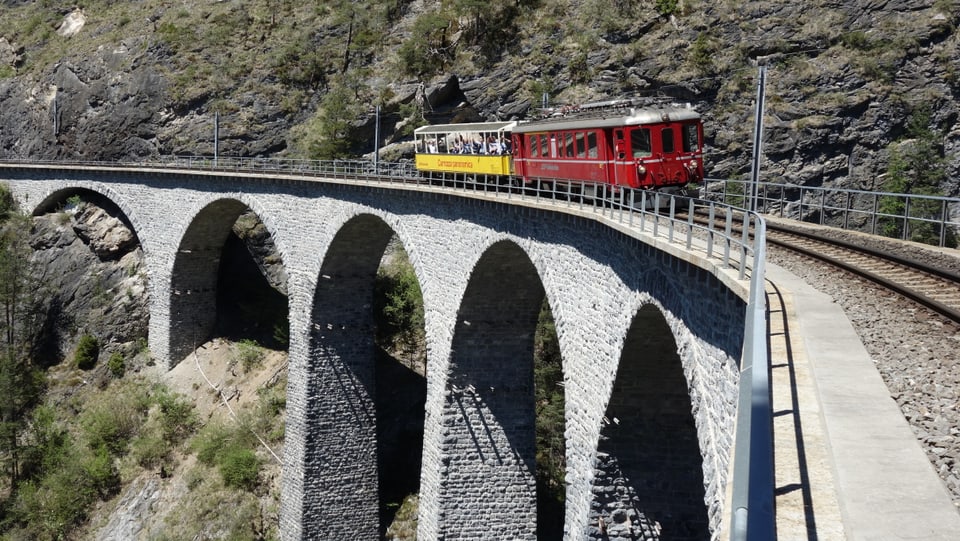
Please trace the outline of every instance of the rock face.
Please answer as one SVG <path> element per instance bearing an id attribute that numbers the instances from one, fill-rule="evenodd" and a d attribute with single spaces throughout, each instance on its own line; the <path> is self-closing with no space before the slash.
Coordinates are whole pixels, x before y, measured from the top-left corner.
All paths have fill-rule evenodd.
<path id="1" fill-rule="evenodd" d="M 707 175 L 718 178 L 744 176 L 749 170 L 758 58 L 769 63 L 762 177 L 771 181 L 865 189 L 881 188 L 891 145 L 904 137 L 913 111 L 926 109 L 942 155 L 946 156 L 944 194 L 960 195 L 960 44 L 957 2 L 940 0 L 856 1 L 850 2 L 676 3 L 569 2 L 558 0 L 525 7 L 491 4 L 489 14 L 437 13 L 430 2 L 401 2 L 374 26 L 379 41 L 362 46 L 356 25 L 369 24 L 368 4 L 358 4 L 351 12 L 298 10 L 285 1 L 264 12 L 256 2 L 235 10 L 212 4 L 193 13 L 150 0 L 113 11 L 106 7 L 54 11 L 24 2 L 4 2 L 12 13 L 35 14 L 65 34 L 47 38 L 23 31 L 0 29 L 0 158 L 112 160 L 153 158 L 173 154 L 213 154 L 214 117 L 220 113 L 219 148 L 221 155 L 264 156 L 291 155 L 316 112 L 325 121 L 348 112 L 323 102 L 330 90 L 348 85 L 356 102 L 351 114 L 353 153 L 373 151 L 374 103 L 383 103 L 381 143 L 401 141 L 413 115 L 399 110 L 422 99 L 424 116 L 431 122 L 523 118 L 547 96 L 551 103 L 574 103 L 634 95 L 692 103 L 705 115 L 708 146 Z M 429 75 L 404 76 L 402 46 L 417 32 L 416 22 L 436 13 L 452 19 L 444 38 L 444 57 L 435 59 Z"/>
<path id="2" fill-rule="evenodd" d="M 136 247 L 138 240 L 133 232 L 121 219 L 109 213 L 104 209 L 91 204 L 85 204 L 80 207 L 74 217 L 74 224 L 73 229 L 76 234 L 94 253 L 101 261 L 114 260 L 121 257 Z"/>
<path id="3" fill-rule="evenodd" d="M 147 337 L 148 316 L 145 273 L 143 267 L 143 253 L 135 236 L 120 218 L 120 212 L 102 201 L 70 205 L 61 212 L 35 217 L 30 242 L 35 251 L 33 261 L 42 274 L 39 281 L 48 292 L 44 309 L 46 316 L 41 333 L 41 363 L 55 364 L 68 355 L 80 334 L 91 334 L 97 337 L 103 353 L 123 348 L 132 349 L 138 346 L 134 343 Z"/>

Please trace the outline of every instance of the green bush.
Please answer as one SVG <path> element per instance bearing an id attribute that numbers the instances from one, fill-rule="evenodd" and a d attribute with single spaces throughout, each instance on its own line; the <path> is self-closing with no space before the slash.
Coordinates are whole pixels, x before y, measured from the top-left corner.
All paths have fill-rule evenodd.
<path id="1" fill-rule="evenodd" d="M 0 183 L 0 223 L 4 222 L 9 216 L 15 213 L 17 209 L 17 205 L 12 193 L 7 185 Z"/>
<path id="2" fill-rule="evenodd" d="M 942 133 L 931 127 L 932 122 L 931 113 L 927 105 L 915 108 L 908 119 L 905 136 L 889 146 L 890 157 L 883 191 L 899 194 L 942 196 L 941 185 L 947 177 L 946 160 L 942 143 Z M 950 231 L 941 231 L 940 222 L 943 218 L 941 204 L 934 200 L 912 199 L 907 213 L 906 197 L 886 196 L 880 198 L 879 212 L 886 215 L 878 221 L 881 235 L 937 245 L 943 233 L 945 245 L 953 247 L 958 243 Z"/>
<path id="3" fill-rule="evenodd" d="M 165 461 L 169 455 L 170 451 L 170 445 L 158 434 L 153 433 L 141 435 L 132 441 L 131 448 L 131 455 L 140 466 L 144 468 L 155 468 Z"/>
<path id="4" fill-rule="evenodd" d="M 124 454 L 131 439 L 138 434 L 147 415 L 149 405 L 142 389 L 121 387 L 101 400 L 91 404 L 80 415 L 80 424 L 89 447 L 93 449 L 105 448 L 117 456 Z"/>
<path id="5" fill-rule="evenodd" d="M 840 39 L 842 44 L 849 49 L 864 51 L 870 51 L 872 44 L 866 32 L 857 30 L 859 31 L 853 31 L 842 35 Z"/>
<path id="6" fill-rule="evenodd" d="M 34 479 L 21 483 L 6 510 L 5 524 L 17 526 L 16 532 L 4 532 L 10 536 L 3 539 L 34 539 L 49 540 L 70 538 L 70 531 L 85 519 L 93 503 L 99 498 L 105 498 L 116 493 L 120 486 L 120 478 L 109 452 L 104 448 L 90 450 L 74 444 L 70 438 L 55 440 L 47 440 L 37 444 L 46 447 L 39 453 L 45 455 L 44 467 Z"/>
<path id="7" fill-rule="evenodd" d="M 663 16 L 667 16 L 679 13 L 678 12 L 678 0 L 656 0 L 655 4 L 655 8 L 658 13 Z"/>
<path id="8" fill-rule="evenodd" d="M 256 486 L 259 476 L 260 460 L 253 451 L 243 448 L 231 448 L 219 459 L 219 469 L 226 485 L 231 487 L 251 490 Z"/>
<path id="9" fill-rule="evenodd" d="M 90 483 L 91 487 L 101 498 L 105 498 L 119 490 L 121 483 L 119 473 L 114 464 L 113 458 L 106 448 L 102 447 L 93 451 L 93 454 L 85 459 L 82 463 L 82 467 L 86 480 Z"/>
<path id="10" fill-rule="evenodd" d="M 224 452 L 236 439 L 232 431 L 223 425 L 215 424 L 211 424 L 206 426 L 193 440 L 191 444 L 192 449 L 196 453 L 198 461 L 209 466 L 213 466 L 217 464 L 217 460 Z"/>
<path id="11" fill-rule="evenodd" d="M 163 439 L 172 445 L 180 442 L 195 431 L 198 423 L 193 405 L 181 396 L 163 391 L 157 399 L 161 415 L 160 422 Z"/>
<path id="12" fill-rule="evenodd" d="M 115 352 L 111 356 L 108 362 L 108 367 L 111 374 L 117 378 L 122 378 L 125 373 L 125 362 L 122 354 Z"/>
<path id="13" fill-rule="evenodd" d="M 260 364 L 264 358 L 265 354 L 259 343 L 254 340 L 244 339 L 237 344 L 237 359 L 241 364 L 243 372 L 247 373 L 254 367 Z"/>
<path id="14" fill-rule="evenodd" d="M 74 359 L 77 367 L 82 370 L 87 370 L 91 369 L 95 366 L 99 352 L 99 345 L 97 340 L 93 335 L 85 334 L 81 338 L 78 344 Z"/>

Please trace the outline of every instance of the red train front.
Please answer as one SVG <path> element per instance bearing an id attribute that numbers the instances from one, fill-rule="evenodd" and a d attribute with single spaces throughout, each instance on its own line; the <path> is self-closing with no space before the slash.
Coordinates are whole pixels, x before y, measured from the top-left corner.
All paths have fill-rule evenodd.
<path id="1" fill-rule="evenodd" d="M 513 173 L 527 183 L 548 179 L 556 179 L 594 182 L 611 186 L 652 189 L 680 194 L 685 184 L 703 180 L 703 133 L 700 115 L 691 109 L 678 107 L 640 108 L 618 106 L 620 101 L 581 107 L 572 114 L 542 120 L 519 123 L 513 130 Z"/>

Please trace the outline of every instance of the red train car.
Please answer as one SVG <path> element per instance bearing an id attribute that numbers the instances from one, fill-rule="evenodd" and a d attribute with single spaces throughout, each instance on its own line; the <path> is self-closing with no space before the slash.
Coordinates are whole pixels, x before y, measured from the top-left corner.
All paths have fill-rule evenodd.
<path id="1" fill-rule="evenodd" d="M 575 113 L 543 120 L 518 123 L 512 131 L 514 174 L 526 184 L 553 178 L 559 185 L 564 180 L 583 181 L 616 188 L 621 187 L 653 189 L 680 194 L 685 184 L 703 180 L 703 131 L 700 115 L 690 108 L 674 107 L 640 108 L 618 106 L 619 102 L 608 102 L 582 108 Z"/>

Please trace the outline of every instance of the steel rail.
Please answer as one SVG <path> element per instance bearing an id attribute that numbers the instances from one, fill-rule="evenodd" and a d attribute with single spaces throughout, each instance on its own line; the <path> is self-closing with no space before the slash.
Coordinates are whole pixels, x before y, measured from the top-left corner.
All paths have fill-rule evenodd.
<path id="1" fill-rule="evenodd" d="M 867 279 L 942 315 L 960 324 L 960 310 L 947 305 L 896 281 L 885 277 L 851 263 L 836 258 L 807 248 L 801 247 L 784 240 L 778 239 L 774 236 L 767 235 L 767 242 L 780 247 L 827 263 L 831 265 Z M 799 233 L 789 229 L 780 230 L 774 227 L 769 228 L 782 233 L 793 234 L 826 244 L 833 244 L 852 251 L 861 252 L 870 256 L 883 259 L 924 272 L 936 275 L 940 278 L 960 283 L 960 277 L 948 272 L 925 266 L 917 267 L 918 263 L 907 259 L 856 246 L 852 246 L 846 243 L 805 233 Z"/>
<path id="2" fill-rule="evenodd" d="M 906 267 L 960 283 L 960 274 L 951 271 L 928 265 L 910 258 L 886 252 L 865 246 L 856 244 L 840 239 L 827 238 L 810 232 L 778 224 L 767 223 L 767 231 L 782 232 L 804 237 L 816 241 L 826 242 L 873 257 L 890 261 Z"/>

